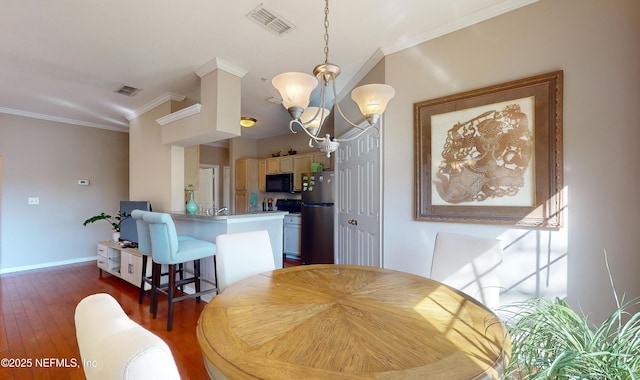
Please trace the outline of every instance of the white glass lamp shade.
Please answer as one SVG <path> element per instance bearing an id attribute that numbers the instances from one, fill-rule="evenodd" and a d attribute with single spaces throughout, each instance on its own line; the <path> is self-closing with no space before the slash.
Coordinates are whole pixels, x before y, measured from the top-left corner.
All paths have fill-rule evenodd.
<path id="1" fill-rule="evenodd" d="M 358 87 L 353 90 L 350 97 L 357 103 L 362 114 L 366 117 L 377 114 L 380 115 L 384 112 L 388 103 L 395 95 L 395 89 L 389 85 L 383 84 L 371 84 Z"/>
<path id="2" fill-rule="evenodd" d="M 316 136 L 320 127 L 328 115 L 330 111 L 326 108 L 322 109 L 319 107 L 307 107 L 304 111 L 300 117 L 300 121 L 304 124 L 304 126 L 312 135 Z"/>
<path id="3" fill-rule="evenodd" d="M 275 76 L 272 80 L 272 84 L 279 92 L 283 100 L 283 106 L 288 110 L 292 108 L 306 108 L 309 104 L 311 92 L 318 86 L 318 79 L 309 74 L 298 72 L 287 72 Z"/>

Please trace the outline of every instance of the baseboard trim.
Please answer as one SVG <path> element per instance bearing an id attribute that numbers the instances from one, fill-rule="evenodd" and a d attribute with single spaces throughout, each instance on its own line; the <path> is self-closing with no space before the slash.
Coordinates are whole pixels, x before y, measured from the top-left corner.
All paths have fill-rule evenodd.
<path id="1" fill-rule="evenodd" d="M 96 261 L 96 256 L 78 258 L 74 259 L 43 263 L 33 265 L 13 267 L 7 268 L 0 268 L 0 275 L 3 274 L 33 270 L 72 264 L 85 262 L 92 261 Z"/>

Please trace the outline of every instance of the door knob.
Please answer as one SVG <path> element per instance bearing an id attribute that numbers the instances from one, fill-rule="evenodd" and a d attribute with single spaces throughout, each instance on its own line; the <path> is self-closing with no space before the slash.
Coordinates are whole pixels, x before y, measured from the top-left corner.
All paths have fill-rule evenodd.
<path id="1" fill-rule="evenodd" d="M 357 225 L 358 223 L 356 219 L 351 219 L 346 222 L 349 224 L 358 226 Z"/>

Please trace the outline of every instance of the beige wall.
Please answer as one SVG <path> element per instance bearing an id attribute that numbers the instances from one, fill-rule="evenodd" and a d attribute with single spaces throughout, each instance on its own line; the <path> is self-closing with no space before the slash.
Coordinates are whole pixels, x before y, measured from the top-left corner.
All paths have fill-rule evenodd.
<path id="1" fill-rule="evenodd" d="M 292 149 L 299 153 L 317 152 L 317 148 L 313 147 L 309 147 L 309 138 L 307 134 L 298 127 L 293 128 L 296 133 L 291 133 L 288 123 L 282 127 L 283 133 L 282 135 L 258 140 L 258 157 L 262 158 L 269 157 L 274 153 L 280 152 L 282 156 Z M 334 130 L 331 115 L 329 115 L 325 121 L 325 123 L 322 128 L 321 133 L 323 135 L 327 133 L 333 135 Z"/>
<path id="2" fill-rule="evenodd" d="M 260 158 L 269 157 L 274 153 L 280 152 L 281 155 L 288 154 L 287 152 L 292 148 L 299 153 L 303 153 L 315 151 L 318 149 L 308 147 L 309 138 L 305 133 L 301 131 L 295 134 L 289 132 L 288 125 L 286 129 L 288 133 L 283 135 L 270 138 L 266 138 L 258 140 L 258 155 Z"/>
<path id="3" fill-rule="evenodd" d="M 0 273 L 95 259 L 97 241 L 111 239 L 111 229 L 108 223 L 100 221 L 84 228 L 83 221 L 102 212 L 117 215 L 120 200 L 128 200 L 128 183 L 129 145 L 127 133 L 91 128 L 4 114 L 0 113 L 0 153 L 2 157 L 0 215 Z M 39 197 L 40 205 L 27 205 L 27 197 Z M 91 185 L 81 186 L 76 183 L 80 179 L 88 179 Z"/>
<path id="4" fill-rule="evenodd" d="M 220 171 L 217 192 L 218 190 L 219 199 L 221 203 L 225 200 L 223 198 L 224 190 L 223 171 L 225 166 L 230 167 L 229 158 L 229 147 L 217 147 L 205 145 L 200 145 L 200 165 L 219 165 Z M 228 207 L 231 205 L 221 204 L 217 207 Z M 230 199 L 233 198 L 233 194 L 230 194 Z"/>
<path id="5" fill-rule="evenodd" d="M 129 192 L 132 200 L 150 200 L 154 211 L 160 211 L 164 212 L 184 210 L 184 148 L 162 144 L 161 128 L 155 120 L 176 111 L 174 102 L 169 101 L 130 121 L 130 187 Z"/>
<path id="6" fill-rule="evenodd" d="M 214 165 L 227 166 L 229 165 L 229 148 L 216 147 L 205 145 L 200 145 L 200 164 Z"/>
<path id="7" fill-rule="evenodd" d="M 351 99 L 350 90 L 339 103 L 343 113 L 353 124 L 359 124 L 365 120 L 357 104 Z M 378 83 L 385 83 L 385 58 L 375 65 L 372 70 L 367 73 L 354 87 L 355 88 L 364 85 Z M 340 137 L 351 130 L 354 127 L 344 121 L 338 111 L 336 109 L 332 115 L 335 126 L 335 136 L 339 138 Z"/>
<path id="8" fill-rule="evenodd" d="M 504 283 L 508 287 L 517 284 L 516 290 L 525 294 L 567 295 L 570 302 L 599 319 L 610 312 L 614 304 L 603 255 L 607 250 L 618 292 L 630 298 L 640 296 L 640 278 L 636 273 L 640 265 L 640 243 L 637 238 L 637 212 L 640 208 L 640 199 L 636 195 L 640 182 L 640 172 L 634 167 L 640 131 L 635 113 L 640 101 L 640 22 L 640 2 L 633 0 L 543 0 L 479 24 L 388 56 L 386 60 L 386 80 L 398 93 L 389 106 L 385 119 L 384 144 L 384 266 L 425 275 L 429 270 L 435 234 L 443 230 L 497 237 L 506 245 Z M 567 197 L 566 227 L 556 232 L 507 228 L 496 226 L 414 222 L 414 198 L 403 196 L 414 187 L 414 166 L 413 145 L 413 103 L 555 70 L 564 70 L 564 175 Z M 550 259 L 558 261 L 546 267 Z"/>

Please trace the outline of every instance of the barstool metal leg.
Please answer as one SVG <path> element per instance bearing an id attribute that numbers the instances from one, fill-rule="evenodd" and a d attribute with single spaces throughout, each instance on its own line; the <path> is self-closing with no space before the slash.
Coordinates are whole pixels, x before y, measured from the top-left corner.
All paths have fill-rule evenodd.
<path id="1" fill-rule="evenodd" d="M 150 298 L 151 296 L 150 303 L 150 311 L 153 315 L 154 320 L 157 315 L 158 294 L 158 290 L 160 286 L 161 270 L 161 264 L 154 262 L 152 264 L 152 284 Z"/>
<path id="2" fill-rule="evenodd" d="M 172 323 L 174 307 L 174 301 L 175 293 L 177 289 L 176 282 L 176 264 L 169 264 L 169 282 L 167 291 L 168 303 L 168 312 L 167 331 L 172 331 Z"/>
<path id="3" fill-rule="evenodd" d="M 179 275 L 180 284 L 181 283 L 182 283 L 184 279 L 184 273 L 185 269 L 184 267 L 184 263 L 180 263 L 177 271 Z M 184 287 L 182 284 L 180 287 L 180 291 L 184 292 Z"/>
<path id="4" fill-rule="evenodd" d="M 145 287 L 146 281 L 145 282 L 147 267 L 148 255 L 142 255 L 142 271 L 140 287 L 139 298 L 139 304 L 142 304 L 144 296 L 145 291 Z"/>
<path id="5" fill-rule="evenodd" d="M 200 259 L 196 259 L 198 260 L 194 260 L 194 268 L 195 288 L 196 294 L 199 294 L 201 290 L 200 273 Z M 196 298 L 196 303 L 200 303 L 201 298 L 202 297 L 198 296 Z"/>
<path id="6" fill-rule="evenodd" d="M 219 286 L 217 272 L 217 256 L 215 255 L 213 256 L 214 272 L 214 277 L 216 289 L 216 294 L 219 294 Z"/>

